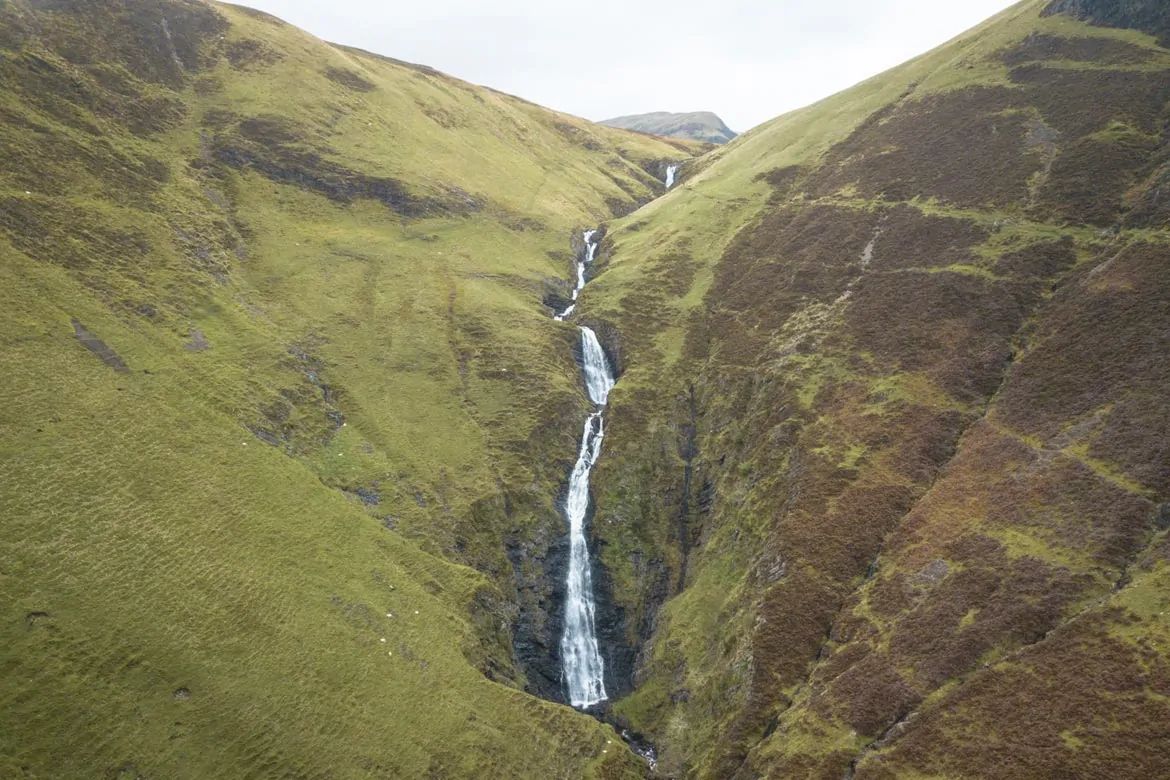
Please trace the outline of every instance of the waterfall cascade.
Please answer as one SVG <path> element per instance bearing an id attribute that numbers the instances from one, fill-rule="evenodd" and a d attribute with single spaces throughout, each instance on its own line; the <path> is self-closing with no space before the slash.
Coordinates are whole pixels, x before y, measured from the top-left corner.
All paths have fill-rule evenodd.
<path id="1" fill-rule="evenodd" d="M 671 189 L 674 186 L 677 172 L 680 166 L 677 164 L 672 164 L 667 167 L 666 172 L 665 185 L 667 190 Z"/>
<path id="2" fill-rule="evenodd" d="M 576 303 L 580 294 L 586 283 L 586 268 L 594 262 L 597 246 L 593 239 L 597 231 L 585 231 L 583 235 L 585 246 L 584 254 L 578 258 L 576 265 L 576 280 L 572 296 L 572 304 L 561 312 L 555 315 L 554 320 L 563 321 L 572 314 L 576 307 Z"/>
<path id="3" fill-rule="evenodd" d="M 596 634 L 594 593 L 585 526 L 590 500 L 590 475 L 599 457 L 604 436 L 604 408 L 615 382 L 612 368 L 593 330 L 581 326 L 582 367 L 587 393 L 596 408 L 586 420 L 576 463 L 570 477 L 565 513 L 570 532 L 570 551 L 563 633 L 561 640 L 562 673 L 570 703 L 577 708 L 588 708 L 608 699 L 604 684 L 604 663 L 600 653 Z M 585 250 L 577 263 L 577 282 L 572 297 L 573 303 L 554 318 L 563 322 L 574 310 L 581 290 L 584 286 L 586 269 L 594 260 L 597 247 L 593 240 L 595 230 L 584 233 Z"/>

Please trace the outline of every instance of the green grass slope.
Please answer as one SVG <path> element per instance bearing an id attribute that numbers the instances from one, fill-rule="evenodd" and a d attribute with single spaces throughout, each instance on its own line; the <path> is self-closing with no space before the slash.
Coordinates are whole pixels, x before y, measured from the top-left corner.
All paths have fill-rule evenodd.
<path id="1" fill-rule="evenodd" d="M 606 456 L 595 474 L 599 505 L 595 532 L 627 618 L 624 637 L 641 659 L 635 690 L 615 711 L 661 747 L 663 776 L 739 778 L 963 778 L 1154 777 L 1170 773 L 1161 745 L 1167 737 L 1165 542 L 1170 496 L 1167 408 L 1169 223 L 1164 203 L 1170 58 L 1141 20 L 1157 3 L 1136 3 L 1124 14 L 1030 0 L 937 50 L 814 106 L 774 120 L 682 169 L 682 186 L 610 228 L 601 272 L 583 296 L 582 310 L 620 356 L 624 374 L 611 399 Z"/>
<path id="2" fill-rule="evenodd" d="M 0 326 L 3 402 L 0 414 L 0 586 L 5 594 L 0 643 L 0 775 L 27 777 L 633 777 L 643 769 L 607 726 L 521 692 L 529 681 L 513 656 L 512 631 L 520 610 L 540 615 L 542 593 L 517 589 L 524 572 L 508 556 L 509 545 L 549 546 L 562 525 L 552 504 L 572 458 L 585 401 L 571 356 L 574 328 L 551 322 L 542 300 L 566 294 L 574 232 L 631 211 L 663 191 L 652 172 L 689 152 L 658 140 L 589 124 L 422 68 L 327 44 L 259 12 L 190 0 L 0 1 Z"/>

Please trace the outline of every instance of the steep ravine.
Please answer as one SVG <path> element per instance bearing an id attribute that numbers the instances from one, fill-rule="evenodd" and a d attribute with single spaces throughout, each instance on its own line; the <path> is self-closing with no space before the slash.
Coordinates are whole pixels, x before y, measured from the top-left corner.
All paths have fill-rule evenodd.
<path id="1" fill-rule="evenodd" d="M 564 502 L 564 512 L 569 528 L 569 555 L 563 624 L 560 648 L 562 677 L 568 702 L 578 709 L 588 709 L 608 700 L 604 680 L 604 665 L 599 648 L 595 624 L 595 602 L 591 562 L 585 529 L 590 503 L 590 474 L 600 455 L 604 434 L 604 408 L 615 382 L 613 371 L 595 333 L 581 325 L 580 363 L 587 393 L 595 408 L 586 420 L 577 459 L 569 479 L 568 492 Z M 575 303 L 586 281 L 586 272 L 596 252 L 595 230 L 584 233 L 585 253 L 577 262 L 577 281 L 573 293 L 573 303 L 554 317 L 563 322 L 575 309 Z"/>
<path id="2" fill-rule="evenodd" d="M 597 512 L 591 492 L 591 475 L 601 455 L 606 432 L 606 405 L 617 380 L 617 363 L 592 327 L 578 324 L 579 338 L 572 349 L 591 408 L 584 422 L 575 461 L 557 501 L 568 534 L 534 543 L 509 545 L 509 553 L 521 592 L 528 591 L 527 602 L 538 601 L 542 608 L 531 612 L 522 605 L 515 627 L 514 646 L 517 660 L 526 672 L 529 691 L 612 722 L 608 701 L 631 691 L 637 653 L 628 640 L 625 612 L 614 591 L 615 583 L 604 567 L 598 549 L 591 549 L 589 529 Z M 575 314 L 580 294 L 586 285 L 606 231 L 604 227 L 575 234 L 572 243 L 574 259 L 573 289 L 567 297 L 551 292 L 545 299 L 556 322 L 566 322 Z M 630 747 L 654 768 L 657 757 L 654 747 L 629 730 L 621 730 Z M 665 165 L 666 189 L 673 185 L 679 164 Z"/>

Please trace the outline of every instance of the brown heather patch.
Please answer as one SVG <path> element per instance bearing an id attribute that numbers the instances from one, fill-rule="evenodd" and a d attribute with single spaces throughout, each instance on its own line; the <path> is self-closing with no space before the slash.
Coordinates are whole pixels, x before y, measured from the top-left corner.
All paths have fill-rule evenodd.
<path id="1" fill-rule="evenodd" d="M 1097 568 L 1101 577 L 1112 582 L 1140 550 L 1151 528 L 1153 511 L 1151 502 L 1133 495 L 1097 475 L 1082 463 L 1059 453 L 1037 451 L 988 423 L 980 423 L 969 430 L 959 451 L 925 501 L 920 502 L 891 539 L 886 552 L 899 556 L 902 569 L 915 570 L 940 557 L 948 560 L 985 559 L 998 556 L 993 544 L 969 533 L 974 520 L 990 531 L 1025 533 L 1036 542 L 1037 547 L 1049 546 L 1055 553 L 1062 551 Z"/>
<path id="2" fill-rule="evenodd" d="M 782 691 L 804 679 L 827 640 L 848 589 L 864 575 L 881 548 L 883 539 L 911 507 L 922 488 L 884 482 L 863 465 L 855 469 L 838 468 L 830 459 L 804 450 L 813 443 L 833 442 L 835 433 L 818 425 L 807 428 L 792 460 L 788 486 L 762 480 L 752 492 L 759 502 L 754 511 L 765 512 L 775 504 L 779 519 L 766 546 L 771 558 L 785 561 L 784 572 L 777 583 L 765 589 L 757 610 L 757 621 L 751 642 L 754 671 L 748 704 L 730 732 L 735 736 L 724 743 L 724 768 L 738 765 L 748 746 L 761 737 L 777 708 L 788 705 Z M 920 472 L 924 480 L 932 478 L 929 462 L 937 469 L 953 449 L 960 427 L 958 415 L 911 408 L 889 417 L 858 415 L 867 396 L 864 384 L 847 383 L 820 393 L 813 411 L 851 422 L 842 425 L 881 449 L 865 461 L 893 460 L 916 464 L 906 470 Z M 858 701 L 857 719 L 876 720 L 874 705 L 885 693 L 876 693 L 873 701 Z"/>
<path id="3" fill-rule="evenodd" d="M 873 647 L 863 641 L 854 642 L 850 641 L 852 637 L 844 637 L 839 633 L 839 628 L 843 621 L 839 620 L 833 631 L 832 642 L 848 642 L 835 649 L 827 648 L 817 670 L 818 677 L 824 680 L 833 680 L 855 666 L 873 652 Z M 817 702 L 823 702 L 824 698 L 820 696 L 814 696 L 813 702 L 815 707 Z M 832 714 L 818 709 L 818 713 L 827 718 Z"/>
<path id="4" fill-rule="evenodd" d="M 780 208 L 767 212 L 758 223 L 743 230 L 727 250 L 716 270 L 714 283 L 707 297 L 721 310 L 738 314 L 741 328 L 778 329 L 799 306 L 803 306 L 810 298 L 829 302 L 840 295 L 857 273 L 861 255 L 872 234 L 876 218 L 867 212 L 817 205 L 804 208 Z"/>
<path id="5" fill-rule="evenodd" d="M 871 268 L 875 270 L 891 270 L 915 268 L 932 268 L 956 265 L 974 264 L 976 257 L 971 249 L 989 239 L 990 233 L 973 220 L 927 215 L 907 204 L 898 204 L 889 211 L 881 225 L 881 233 L 875 243 Z"/>
<path id="6" fill-rule="evenodd" d="M 871 654 L 835 679 L 831 688 L 831 695 L 835 700 L 843 703 L 842 717 L 860 736 L 878 737 L 891 725 L 907 715 L 921 702 L 922 697 L 888 662 L 876 654 Z"/>
<path id="7" fill-rule="evenodd" d="M 72 63 L 82 65 L 105 61 L 121 62 L 133 76 L 144 81 L 176 88 L 184 86 L 188 72 L 196 72 L 214 65 L 215 59 L 211 43 L 227 30 L 228 22 L 210 4 L 185 2 L 181 0 L 53 0 L 37 4 L 44 16 L 38 31 L 46 47 L 59 53 Z"/>
<path id="8" fill-rule="evenodd" d="M 1153 134 L 1161 130 L 1163 110 L 1170 97 L 1170 79 L 1163 73 L 1099 70 L 1072 70 L 1031 65 L 1014 69 L 1011 73 L 1013 83 L 1026 87 L 1026 103 L 1038 107 L 1046 123 L 1056 128 L 1067 139 L 1077 139 L 1105 129 L 1113 121 L 1122 121 L 1144 133 Z"/>
<path id="9" fill-rule="evenodd" d="M 1028 146 L 1029 111 L 1038 108 L 1046 123 L 1056 128 L 1064 138 L 1073 141 L 1106 128 L 1112 121 L 1122 121 L 1147 134 L 1160 131 L 1162 110 L 1170 96 L 1170 81 L 1158 73 L 1047 68 L 1040 65 L 1026 65 L 1012 70 L 1012 80 L 1023 89 L 1000 87 L 975 87 L 886 107 L 872 116 L 827 155 L 825 167 L 810 178 L 810 190 L 823 197 L 853 185 L 862 196 L 898 200 L 933 197 L 962 206 L 1009 205 L 1026 201 L 1028 179 L 1044 163 L 1039 149 Z M 1066 167 L 1080 171 L 1076 156 Z"/>
<path id="10" fill-rule="evenodd" d="M 376 85 L 355 71 L 344 68 L 328 67 L 323 74 L 331 81 L 349 89 L 359 92 L 368 93 L 376 90 Z"/>
<path id="11" fill-rule="evenodd" d="M 773 202 L 780 203 L 792 194 L 792 189 L 802 177 L 809 171 L 803 166 L 789 166 L 775 169 L 762 174 L 756 178 L 765 180 L 774 190 L 772 198 Z"/>
<path id="12" fill-rule="evenodd" d="M 40 261 L 59 265 L 78 271 L 93 270 L 100 276 L 114 266 L 142 273 L 151 256 L 151 247 L 145 235 L 139 231 L 119 229 L 109 225 L 103 215 L 67 205 L 62 202 L 16 197 L 0 198 L 0 231 L 15 248 Z"/>
<path id="13" fill-rule="evenodd" d="M 823 642 L 832 620 L 823 619 L 834 612 L 839 598 L 832 589 L 811 571 L 802 569 L 788 575 L 767 593 L 758 608 L 756 628 L 751 639 L 752 656 L 754 661 L 748 699 L 726 731 L 709 774 L 714 777 L 731 777 L 745 760 L 751 747 L 764 738 L 773 720 L 776 707 L 788 705 L 782 690 L 805 675 L 807 666 Z M 790 604 L 800 604 L 809 614 L 803 616 L 791 608 Z"/>
<path id="14" fill-rule="evenodd" d="M 1069 222 L 1111 227 L 1120 220 L 1124 196 L 1138 181 L 1152 154 L 1158 147 L 1158 141 L 1151 137 L 1129 134 L 1108 139 L 1085 138 L 1068 145 L 1057 156 L 1039 198 L 1039 211 Z"/>
<path id="15" fill-rule="evenodd" d="M 1163 229 L 1170 225 L 1170 166 L 1164 166 L 1155 171 L 1136 198 L 1124 221 L 1125 226 L 1130 228 Z"/>
<path id="16" fill-rule="evenodd" d="M 1155 53 L 1151 50 L 1135 44 L 1110 38 L 1094 37 L 1076 37 L 1070 38 L 1046 34 L 1031 34 L 1017 47 L 1002 53 L 1001 58 L 1006 65 L 1013 67 L 1032 62 L 1055 60 L 1090 63 L 1097 66 L 1110 65 L 1139 65 L 1149 61 Z"/>
<path id="17" fill-rule="evenodd" d="M 991 270 L 997 275 L 1024 278 L 1050 279 L 1072 267 L 1077 261 L 1074 241 L 1070 236 L 1060 240 L 1032 244 L 1020 249 L 1000 256 Z"/>
<path id="18" fill-rule="evenodd" d="M 984 422 L 971 430 L 941 479 L 907 517 L 886 544 L 886 563 L 895 567 L 892 573 L 873 580 L 863 593 L 877 624 L 858 617 L 856 598 L 833 629 L 832 640 L 848 643 L 817 670 L 810 684 L 817 692 L 814 708 L 822 718 L 842 717 L 863 734 L 877 735 L 897 721 L 916 700 L 902 689 L 902 674 L 912 675 L 913 690 L 923 697 L 949 681 L 977 671 L 987 654 L 1036 643 L 1054 629 L 1073 604 L 1103 593 L 1140 552 L 1152 528 L 1156 510 L 1151 503 L 1126 493 L 1071 459 L 1050 453 L 1039 453 Z M 1083 557 L 1100 571 L 1091 575 L 1038 559 L 1030 551 L 1048 546 L 1057 559 Z M 1024 554 L 976 530 L 980 526 L 991 532 L 1011 532 L 1036 541 Z M 886 650 L 870 651 L 884 638 Z"/>
<path id="19" fill-rule="evenodd" d="M 929 484 L 944 464 L 954 455 L 956 445 L 963 430 L 970 422 L 969 416 L 956 411 L 937 410 L 923 405 L 894 402 L 887 407 L 883 417 L 878 418 L 879 425 L 862 427 L 857 431 L 861 439 L 870 448 L 881 448 L 887 452 L 887 462 L 896 474 L 918 485 Z"/>
<path id="20" fill-rule="evenodd" d="M 1147 487 L 1164 496 L 1170 495 L 1170 403 L 1165 388 L 1170 385 L 1170 311 L 1165 302 L 1170 299 L 1170 250 L 1157 244 L 1134 244 L 1090 271 L 1082 272 L 1059 292 L 1047 308 L 1044 323 L 1034 338 L 1035 345 L 1016 366 L 996 408 L 996 415 L 1014 429 L 1051 442 L 1072 422 L 1091 422 L 1089 430 L 1071 430 L 1072 440 L 1060 444 L 1086 446 L 1091 457 L 1113 463 Z"/>
<path id="21" fill-rule="evenodd" d="M 260 69 L 274 64 L 283 59 L 284 55 L 264 42 L 256 39 L 244 39 L 229 43 L 225 48 L 224 53 L 234 69 L 246 71 Z"/>
<path id="22" fill-rule="evenodd" d="M 898 620 L 889 640 L 889 663 L 910 673 L 919 691 L 929 692 L 950 680 L 970 672 L 984 655 L 995 648 L 1011 648 L 1035 642 L 1056 626 L 1066 605 L 1074 599 L 1079 589 L 1075 578 L 1066 570 L 1048 565 L 1034 558 L 1009 559 L 1000 548 L 997 555 L 974 560 L 957 560 L 964 568 L 950 575 L 928 593 L 915 608 Z M 967 626 L 962 623 L 969 613 L 975 615 Z"/>
<path id="23" fill-rule="evenodd" d="M 880 111 L 828 154 L 825 167 L 811 178 L 810 189 L 819 196 L 831 195 L 853 184 L 864 197 L 901 201 L 933 197 L 962 206 L 1006 205 L 1023 201 L 1027 196 L 1027 180 L 1042 162 L 1039 156 L 1026 148 L 1027 117 L 1021 113 L 1003 113 L 1021 105 L 1021 95 L 1005 87 L 973 87 L 906 103 Z"/>
<path id="24" fill-rule="evenodd" d="M 880 366 L 895 370 L 926 373 L 956 399 L 966 402 L 980 401 L 994 393 L 1011 358 L 1010 340 L 1039 296 L 1035 285 L 993 281 L 969 275 L 949 272 L 929 273 L 913 272 L 868 274 L 857 283 L 847 315 L 846 329 L 857 349 L 872 353 Z"/>
<path id="25" fill-rule="evenodd" d="M 992 780 L 1061 780 L 1074 777 L 1137 780 L 1170 776 L 1170 755 L 1162 748 L 1170 742 L 1170 720 L 1165 698 L 1170 692 L 1170 671 L 1165 658 L 1151 648 L 1135 647 L 1109 635 L 1111 627 L 1133 621 L 1122 610 L 1111 610 L 1076 621 L 1011 662 L 975 676 L 923 716 L 913 721 L 904 735 L 888 751 L 871 755 L 859 765 L 856 780 L 887 780 L 911 773 Z"/>

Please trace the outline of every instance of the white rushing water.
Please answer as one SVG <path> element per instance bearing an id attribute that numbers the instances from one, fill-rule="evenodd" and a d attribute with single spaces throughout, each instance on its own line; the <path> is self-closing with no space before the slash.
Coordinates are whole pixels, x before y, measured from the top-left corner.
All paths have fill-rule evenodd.
<path id="1" fill-rule="evenodd" d="M 667 166 L 665 184 L 667 190 L 671 189 L 674 186 L 677 172 L 680 166 L 676 164 Z"/>
<path id="2" fill-rule="evenodd" d="M 570 476 L 565 508 L 570 534 L 570 556 L 568 569 L 563 633 L 561 640 L 562 671 L 570 703 L 576 708 L 588 708 L 608 699 L 604 684 L 604 663 L 600 653 L 596 632 L 594 591 L 585 525 L 590 503 L 590 475 L 600 455 L 604 434 L 604 408 L 615 382 L 612 369 L 594 331 L 581 326 L 582 369 L 588 397 L 598 408 L 586 419 L 576 463 Z M 573 294 L 574 303 L 555 316 L 561 322 L 572 313 L 585 280 L 585 269 L 594 261 L 597 245 L 592 241 L 595 231 L 584 233 L 586 249 L 577 264 L 577 285 Z"/>
<path id="3" fill-rule="evenodd" d="M 572 296 L 573 304 L 555 316 L 556 321 L 563 321 L 572 314 L 576 307 L 576 303 L 580 294 L 586 283 L 586 268 L 594 262 L 598 244 L 593 241 L 596 231 L 591 230 L 584 232 L 583 236 L 585 245 L 584 253 L 578 259 L 576 265 L 576 281 Z"/>

